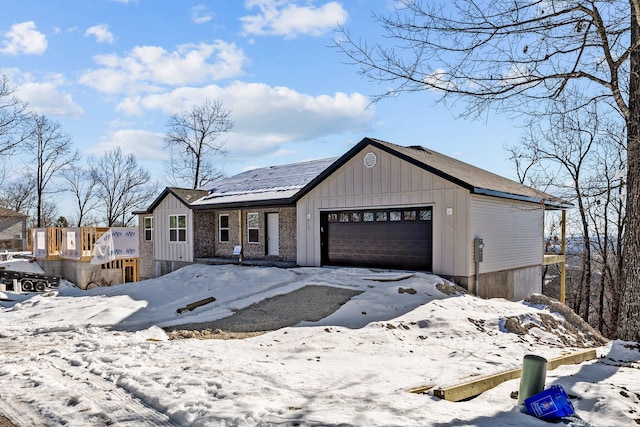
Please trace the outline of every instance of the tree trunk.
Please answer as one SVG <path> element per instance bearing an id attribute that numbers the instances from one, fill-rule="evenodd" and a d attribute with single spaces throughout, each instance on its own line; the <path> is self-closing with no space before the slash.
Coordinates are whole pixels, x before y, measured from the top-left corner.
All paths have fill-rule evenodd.
<path id="1" fill-rule="evenodd" d="M 630 54 L 629 113 L 627 120 L 627 189 L 626 222 L 623 249 L 624 266 L 617 334 L 618 339 L 630 341 L 640 341 L 640 175 L 640 126 L 640 50 L 636 47 Z M 631 7 L 631 46 L 635 46 L 639 39 L 640 33 L 640 27 L 636 18 L 635 8 Z"/>

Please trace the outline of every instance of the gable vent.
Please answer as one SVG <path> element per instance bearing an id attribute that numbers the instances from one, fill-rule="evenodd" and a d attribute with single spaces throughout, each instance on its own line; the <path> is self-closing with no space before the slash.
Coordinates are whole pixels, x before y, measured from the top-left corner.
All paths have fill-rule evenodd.
<path id="1" fill-rule="evenodd" d="M 377 161 L 377 157 L 375 153 L 371 152 L 368 152 L 364 157 L 364 166 L 368 168 L 372 168 L 376 165 Z"/>

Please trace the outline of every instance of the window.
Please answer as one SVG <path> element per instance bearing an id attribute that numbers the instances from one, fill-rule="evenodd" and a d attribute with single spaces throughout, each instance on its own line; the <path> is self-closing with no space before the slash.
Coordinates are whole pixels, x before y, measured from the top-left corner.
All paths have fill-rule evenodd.
<path id="1" fill-rule="evenodd" d="M 387 212 L 383 211 L 379 211 L 381 212 L 376 212 L 376 221 L 387 221 Z"/>
<path id="2" fill-rule="evenodd" d="M 247 219 L 248 239 L 249 243 L 259 243 L 259 213 L 247 213 Z"/>
<path id="3" fill-rule="evenodd" d="M 186 215 L 169 215 L 169 240 L 172 242 L 186 242 Z"/>
<path id="4" fill-rule="evenodd" d="M 389 214 L 390 221 L 401 221 L 402 218 L 401 213 L 400 211 L 391 211 Z"/>
<path id="5" fill-rule="evenodd" d="M 226 215 L 220 215 L 219 218 L 219 241 L 222 242 L 229 242 L 229 215 L 224 214 Z"/>
<path id="6" fill-rule="evenodd" d="M 430 221 L 432 218 L 432 211 L 430 210 L 420 210 L 419 215 L 419 219 L 422 221 Z"/>
<path id="7" fill-rule="evenodd" d="M 144 241 L 152 241 L 153 239 L 153 217 L 146 217 L 143 219 L 144 235 Z"/>
<path id="8" fill-rule="evenodd" d="M 374 221 L 374 213 L 372 212 L 364 212 L 363 215 L 363 221 L 367 222 L 371 222 Z"/>

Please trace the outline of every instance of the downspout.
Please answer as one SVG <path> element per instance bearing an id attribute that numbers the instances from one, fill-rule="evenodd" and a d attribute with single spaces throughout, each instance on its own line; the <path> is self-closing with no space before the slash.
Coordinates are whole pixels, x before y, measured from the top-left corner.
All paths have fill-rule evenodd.
<path id="1" fill-rule="evenodd" d="M 480 296 L 479 291 L 479 285 L 480 279 L 479 275 L 480 275 L 479 271 L 480 269 L 480 265 L 478 261 L 475 261 L 475 295 L 479 297 Z"/>

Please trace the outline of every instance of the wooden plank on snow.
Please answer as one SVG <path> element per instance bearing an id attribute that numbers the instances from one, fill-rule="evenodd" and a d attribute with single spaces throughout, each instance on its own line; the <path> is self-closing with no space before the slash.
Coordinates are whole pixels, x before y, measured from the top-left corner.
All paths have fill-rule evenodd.
<path id="1" fill-rule="evenodd" d="M 457 402 L 480 394 L 506 381 L 521 377 L 521 369 L 514 369 L 505 372 L 483 377 L 457 385 L 445 388 L 437 389 L 433 392 L 435 396 L 445 400 Z M 552 370 L 562 365 L 577 364 L 597 358 L 597 353 L 595 349 L 589 349 L 548 360 L 547 366 L 547 370 Z M 409 391 L 416 393 L 420 393 L 422 388 L 418 387 Z"/>
<path id="2" fill-rule="evenodd" d="M 191 311 L 200 306 L 208 304 L 216 300 L 215 297 L 209 297 L 202 300 L 197 301 L 193 303 L 188 304 L 184 307 L 179 308 L 177 309 L 177 313 L 181 314 L 185 311 Z"/>

